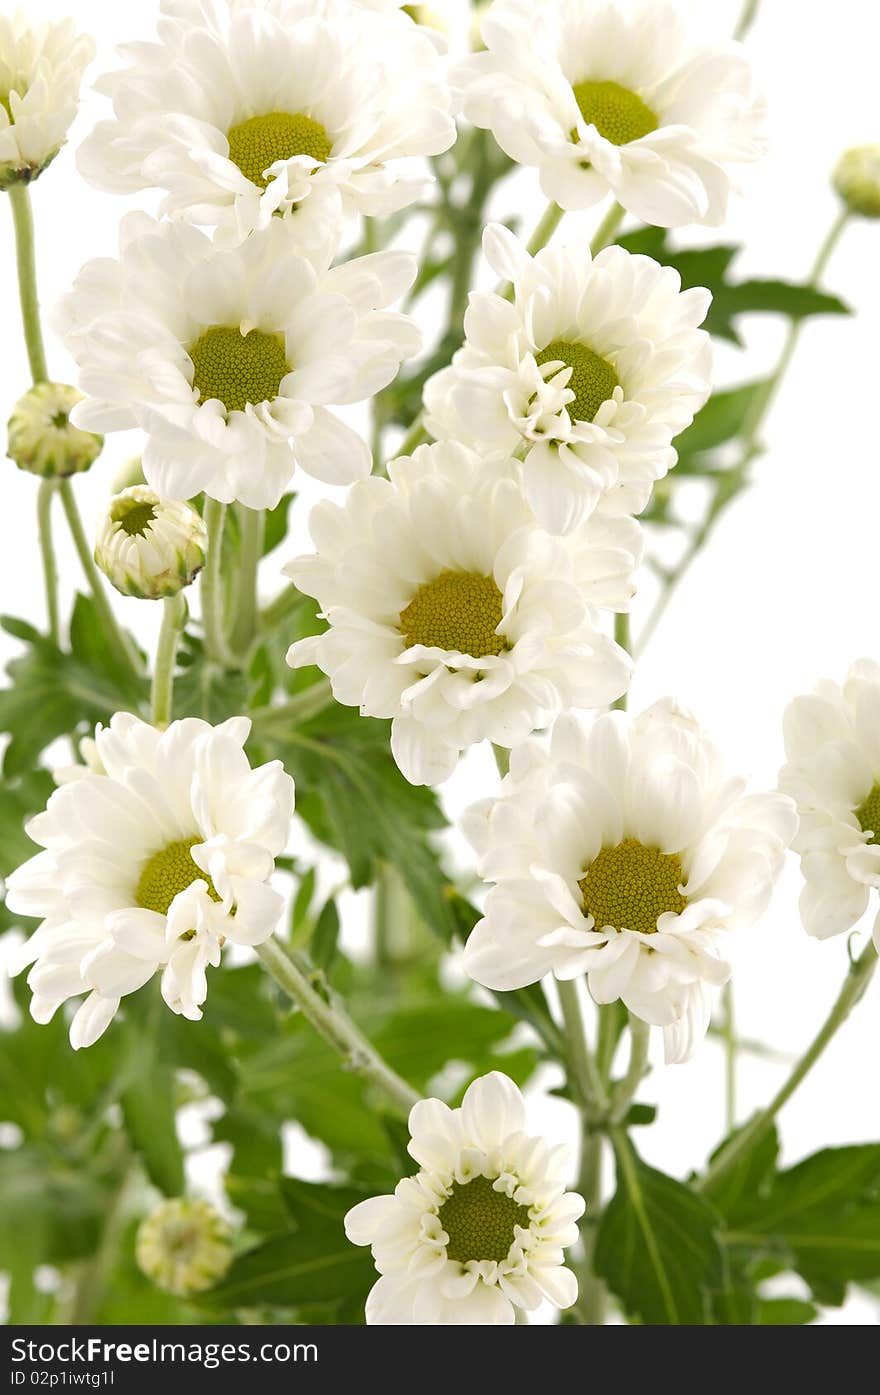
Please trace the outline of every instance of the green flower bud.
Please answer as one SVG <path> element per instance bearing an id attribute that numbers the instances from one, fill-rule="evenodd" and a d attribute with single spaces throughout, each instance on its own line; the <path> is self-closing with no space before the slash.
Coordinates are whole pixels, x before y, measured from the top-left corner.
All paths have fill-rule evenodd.
<path id="1" fill-rule="evenodd" d="M 180 1198 L 163 1201 L 139 1227 L 136 1239 L 136 1257 L 139 1267 L 158 1287 L 177 1296 L 187 1297 L 206 1290 L 222 1278 L 229 1268 L 233 1253 L 230 1227 L 217 1210 L 205 1201 Z"/>
<path id="2" fill-rule="evenodd" d="M 842 156 L 835 169 L 833 176 L 833 184 L 839 196 L 852 213 L 868 218 L 880 218 L 880 144 L 850 149 Z"/>
<path id="3" fill-rule="evenodd" d="M 115 588 L 124 595 L 145 599 L 158 599 L 176 595 L 193 581 L 205 564 L 208 542 L 207 529 L 199 514 L 186 502 L 163 500 L 144 484 L 125 489 L 112 499 L 100 521 L 94 559 Z"/>
<path id="4" fill-rule="evenodd" d="M 103 437 L 71 425 L 70 414 L 82 396 L 72 387 L 62 383 L 43 382 L 34 386 L 19 399 L 8 422 L 8 456 L 22 469 L 44 478 L 66 477 L 87 470 L 102 451 Z"/>

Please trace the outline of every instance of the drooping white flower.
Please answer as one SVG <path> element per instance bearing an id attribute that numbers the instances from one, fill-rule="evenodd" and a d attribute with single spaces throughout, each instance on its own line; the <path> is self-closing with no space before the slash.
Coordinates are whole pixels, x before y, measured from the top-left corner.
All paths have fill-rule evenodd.
<path id="1" fill-rule="evenodd" d="M 201 516 L 186 502 L 163 500 L 147 486 L 132 486 L 113 497 L 100 518 L 94 559 L 116 589 L 123 595 L 147 599 L 156 599 L 173 596 L 192 583 L 205 564 L 208 544 L 207 528 Z"/>
<path id="2" fill-rule="evenodd" d="M 330 268 L 325 255 L 310 257 L 295 250 L 280 219 L 233 249 L 216 249 L 205 234 L 185 224 L 161 224 L 137 213 L 122 221 L 119 259 L 88 262 L 59 309 L 59 326 L 80 369 L 80 384 L 89 399 L 75 409 L 75 424 L 107 432 L 139 426 L 148 434 L 142 461 L 146 481 L 162 498 L 187 499 L 201 492 L 226 503 L 236 500 L 252 508 L 274 508 L 297 466 L 328 483 L 347 483 L 371 470 L 370 451 L 361 437 L 329 409 L 367 399 L 393 380 L 402 359 L 417 351 L 421 337 L 410 319 L 384 309 L 407 289 L 415 274 L 415 259 L 404 252 L 382 252 Z"/>
<path id="3" fill-rule="evenodd" d="M 330 233 L 335 253 L 341 219 L 347 213 L 388 214 L 415 200 L 425 187 L 425 169 L 413 169 L 416 159 L 446 151 L 456 138 L 449 93 L 436 48 L 424 32 L 398 13 L 383 15 L 344 0 L 162 0 L 158 43 L 126 45 L 127 66 L 103 78 L 98 87 L 113 100 L 114 118 L 99 124 L 79 152 L 80 171 L 96 186 L 120 193 L 154 187 L 165 191 L 160 212 L 215 226 L 232 242 L 296 209 L 291 227 L 300 242 L 313 247 Z"/>
<path id="4" fill-rule="evenodd" d="M 630 673 L 629 657 L 600 630 L 598 608 L 627 609 L 641 545 L 638 525 L 631 519 L 597 519 L 566 538 L 554 538 L 538 528 L 522 493 L 516 461 L 488 460 L 452 442 L 426 446 L 390 465 L 388 481 L 374 476 L 353 486 L 343 506 L 322 502 L 311 513 L 311 531 L 318 553 L 297 558 L 284 569 L 300 589 L 317 598 L 330 625 L 326 633 L 294 643 L 288 657 L 292 665 L 318 664 L 330 677 L 336 699 L 370 716 L 392 719 L 392 750 L 399 767 L 413 784 L 438 784 L 450 775 L 462 750 L 485 739 L 510 748 L 565 708 L 603 706 L 625 691 Z"/>
<path id="5" fill-rule="evenodd" d="M 373 1325 L 498 1325 L 515 1323 L 516 1310 L 534 1310 L 545 1298 L 559 1308 L 569 1307 L 577 1299 L 577 1279 L 564 1264 L 564 1249 L 576 1243 L 584 1201 L 577 1193 L 565 1191 L 569 1162 L 567 1151 L 528 1134 L 522 1094 L 507 1076 L 494 1071 L 470 1084 L 459 1109 L 451 1109 L 436 1098 L 418 1102 L 411 1111 L 409 1151 L 421 1170 L 399 1182 L 393 1194 L 374 1197 L 355 1206 L 345 1217 L 346 1234 L 354 1244 L 371 1246 L 380 1277 L 367 1298 L 366 1321 Z"/>
<path id="6" fill-rule="evenodd" d="M 571 716 L 557 720 L 549 746 L 535 739 L 515 751 L 499 798 L 478 803 L 466 816 L 465 829 L 480 854 L 479 871 L 492 885 L 483 917 L 467 941 L 463 964 L 472 978 L 493 989 L 511 989 L 537 981 L 550 971 L 563 981 L 587 973 L 590 991 L 598 1004 L 621 1000 L 638 1018 L 664 1028 L 667 1060 L 685 1060 L 706 1033 L 711 1007 L 709 990 L 730 978 L 727 945 L 730 930 L 752 924 L 766 907 L 797 823 L 792 801 L 780 794 L 745 795 L 745 781 L 727 776 L 719 753 L 691 715 L 666 699 L 633 718 L 620 713 L 602 715 L 589 729 Z"/>
<path id="7" fill-rule="evenodd" d="M 20 9 L 0 16 L 0 189 L 8 188 L 13 182 L 34 180 L 51 161 L 65 142 L 69 128 L 75 117 L 83 72 L 94 56 L 94 42 L 89 36 L 78 34 L 73 19 L 37 25 Z"/>
<path id="8" fill-rule="evenodd" d="M 141 1270 L 161 1288 L 177 1296 L 186 1297 L 202 1292 L 222 1278 L 229 1268 L 233 1255 L 230 1225 L 213 1205 L 199 1199 L 173 1198 L 163 1200 L 141 1224 L 136 1237 L 136 1259 Z"/>
<path id="9" fill-rule="evenodd" d="M 849 930 L 867 911 L 871 889 L 880 889 L 880 665 L 864 658 L 853 665 L 842 685 L 824 679 L 811 694 L 797 697 L 786 710 L 784 726 L 787 763 L 780 775 L 780 787 L 797 802 L 800 825 L 793 846 L 800 855 L 804 883 L 799 912 L 808 934 L 823 939 Z M 875 928 L 875 941 L 880 945 L 880 922 Z"/>
<path id="10" fill-rule="evenodd" d="M 731 168 L 759 157 L 763 151 L 764 102 L 755 94 L 750 64 L 743 46 L 729 41 L 695 48 L 676 6 L 654 0 L 494 0 L 481 25 L 486 50 L 461 61 L 451 79 L 461 88 L 463 112 L 476 126 L 492 130 L 503 150 L 516 162 L 538 168 L 544 193 L 566 210 L 589 208 L 611 191 L 623 207 L 645 222 L 666 228 L 698 223 L 716 226 L 725 220 L 731 185 Z"/>
<path id="11" fill-rule="evenodd" d="M 271 937 L 283 905 L 282 897 L 267 883 L 288 838 L 293 807 L 293 782 L 277 761 L 251 769 L 243 749 L 251 724 L 239 717 L 215 727 L 194 717 L 174 722 L 163 733 L 127 713 L 119 713 L 97 733 L 89 770 L 55 790 L 45 811 L 30 821 L 27 832 L 42 849 L 8 878 L 7 904 L 16 913 L 40 918 L 41 923 L 20 951 L 13 966 L 15 973 L 30 964 L 31 1012 L 37 1022 L 47 1022 L 64 1001 L 86 995 L 71 1022 L 70 1037 L 74 1049 L 91 1045 L 109 1025 L 123 996 L 137 990 L 161 969 L 163 997 L 171 1010 L 198 1021 L 207 992 L 206 968 L 219 964 L 223 944 L 256 945 Z"/>
<path id="12" fill-rule="evenodd" d="M 477 443 L 494 450 L 525 453 L 524 484 L 529 503 L 546 529 L 562 533 L 577 525 L 598 506 L 612 513 L 637 513 L 646 506 L 653 485 L 676 461 L 672 438 L 690 423 L 710 393 L 712 353 L 709 335 L 699 328 L 712 300 L 707 290 L 682 290 L 679 274 L 649 258 L 610 246 L 593 259 L 582 245 L 551 245 L 532 258 L 514 235 L 500 225 L 489 225 L 484 235 L 484 252 L 496 273 L 514 284 L 512 303 L 493 293 L 472 293 L 465 321 L 466 341 L 449 366 L 426 383 L 426 424 L 435 436 Z"/>

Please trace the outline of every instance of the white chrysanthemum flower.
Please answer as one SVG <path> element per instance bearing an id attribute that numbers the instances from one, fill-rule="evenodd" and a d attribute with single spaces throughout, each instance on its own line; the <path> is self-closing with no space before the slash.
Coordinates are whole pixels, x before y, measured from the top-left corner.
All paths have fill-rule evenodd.
<path id="1" fill-rule="evenodd" d="M 82 76 L 95 54 L 94 41 L 88 36 L 78 34 L 73 19 L 35 26 L 22 9 L 0 16 L 0 190 L 20 180 L 26 182 L 34 180 L 62 148 L 76 113 Z"/>
<path id="2" fill-rule="evenodd" d="M 629 656 L 599 629 L 598 608 L 627 609 L 641 545 L 639 526 L 631 519 L 598 519 L 563 540 L 540 530 L 523 497 L 516 461 L 489 461 L 452 442 L 425 447 L 389 466 L 389 480 L 373 477 L 354 486 L 342 507 L 324 501 L 311 512 L 311 530 L 318 554 L 295 558 L 285 569 L 300 589 L 317 598 L 330 625 L 326 633 L 294 643 L 287 657 L 293 666 L 317 663 L 330 677 L 336 700 L 371 716 L 392 719 L 392 752 L 405 777 L 415 784 L 436 784 L 449 777 L 462 750 L 485 739 L 510 748 L 567 707 L 602 707 L 626 690 L 630 671 Z"/>
<path id="3" fill-rule="evenodd" d="M 100 123 L 78 152 L 81 172 L 97 187 L 120 193 L 154 187 L 166 191 L 160 212 L 219 227 L 225 239 L 238 240 L 282 214 L 297 210 L 294 227 L 298 240 L 312 246 L 330 232 L 337 248 L 341 216 L 353 212 L 383 216 L 412 202 L 425 189 L 425 168 L 411 169 L 417 159 L 446 151 L 456 139 L 449 92 L 435 46 L 416 24 L 336 0 L 163 0 L 158 43 L 127 45 L 123 50 L 129 66 L 105 77 L 98 87 L 114 101 L 114 119 Z"/>
<path id="4" fill-rule="evenodd" d="M 7 426 L 7 454 L 19 468 L 44 478 L 63 478 L 89 469 L 101 452 L 103 445 L 102 436 L 78 429 L 69 419 L 73 410 L 83 396 L 68 384 L 43 381 L 32 386 L 16 403 Z"/>
<path id="5" fill-rule="evenodd" d="M 187 502 L 163 500 L 147 486 L 132 486 L 112 498 L 100 519 L 94 559 L 116 589 L 124 595 L 146 599 L 158 599 L 175 595 L 192 583 L 205 564 L 208 544 L 207 528 L 201 516 Z"/>
<path id="6" fill-rule="evenodd" d="M 653 484 L 677 461 L 672 441 L 705 403 L 711 388 L 712 347 L 708 334 L 699 328 L 710 306 L 710 292 L 695 288 L 683 291 L 677 271 L 611 246 L 592 259 L 583 246 L 550 246 L 532 258 L 518 239 L 501 225 L 489 225 L 484 235 L 484 250 L 491 267 L 514 286 L 512 304 L 495 293 L 472 294 L 465 322 L 466 342 L 448 366 L 425 385 L 426 425 L 436 437 L 484 443 L 490 449 L 524 454 L 524 486 L 530 503 L 544 528 L 562 533 L 577 525 L 599 505 L 613 513 L 637 513 L 647 505 Z"/>
<path id="7" fill-rule="evenodd" d="M 561 1309 L 571 1306 L 577 1298 L 577 1279 L 564 1265 L 564 1249 L 576 1243 L 584 1199 L 565 1189 L 570 1160 L 565 1147 L 552 1147 L 526 1132 L 525 1107 L 519 1090 L 507 1076 L 494 1071 L 469 1085 L 460 1108 L 451 1109 L 436 1098 L 418 1102 L 411 1111 L 409 1151 L 421 1170 L 399 1182 L 393 1194 L 374 1197 L 355 1206 L 345 1217 L 346 1234 L 355 1245 L 370 1245 L 380 1277 L 367 1298 L 366 1323 L 377 1325 L 513 1325 L 517 1309 L 534 1311 L 545 1298 Z"/>
<path id="8" fill-rule="evenodd" d="M 148 434 L 142 461 L 147 483 L 163 498 L 188 499 L 201 492 L 226 503 L 236 500 L 254 509 L 276 506 L 297 465 L 327 483 L 341 484 L 370 472 L 372 461 L 366 442 L 328 408 L 366 400 L 393 380 L 402 359 L 418 351 L 421 336 L 411 320 L 383 308 L 403 294 L 415 277 L 416 261 L 408 252 L 380 252 L 330 269 L 326 257 L 312 259 L 294 249 L 280 219 L 234 249 L 216 249 L 205 234 L 185 224 L 159 224 L 139 213 L 122 220 L 119 259 L 88 262 L 59 309 L 59 327 L 80 369 L 80 383 L 89 398 L 74 410 L 76 425 L 109 432 L 139 426 Z"/>
<path id="9" fill-rule="evenodd" d="M 480 32 L 487 49 L 462 61 L 452 75 L 453 84 L 461 87 L 463 112 L 477 126 L 491 130 L 503 150 L 517 163 L 538 167 L 544 193 L 566 210 L 592 207 L 609 192 L 638 219 L 664 228 L 699 223 L 717 226 L 725 220 L 731 186 L 730 167 L 757 159 L 763 152 L 764 102 L 754 92 L 752 71 L 744 48 L 733 41 L 695 48 L 677 8 L 658 0 L 595 0 L 495 0 L 483 21 Z"/>
<path id="10" fill-rule="evenodd" d="M 288 839 L 293 808 L 293 782 L 277 761 L 251 769 L 243 749 L 251 724 L 236 717 L 216 727 L 194 718 L 173 722 L 163 733 L 124 712 L 96 732 L 93 769 L 55 790 L 45 811 L 29 822 L 28 833 L 42 849 L 8 878 L 7 904 L 16 913 L 40 918 L 42 923 L 19 952 L 14 973 L 30 964 L 31 1012 L 37 1022 L 47 1022 L 66 999 L 87 995 L 73 1018 L 69 1036 L 74 1049 L 91 1045 L 109 1025 L 123 996 L 143 986 L 161 968 L 163 997 L 171 1010 L 198 1021 L 207 993 L 206 968 L 220 964 L 222 944 L 256 945 L 271 937 L 283 906 L 282 897 L 267 883 Z"/>
<path id="11" fill-rule="evenodd" d="M 209 1288 L 225 1275 L 231 1263 L 233 1252 L 230 1226 L 216 1208 L 201 1199 L 174 1198 L 163 1200 L 138 1228 L 136 1239 L 136 1258 L 140 1269 L 162 1289 L 180 1297 L 192 1296 Z"/>
<path id="12" fill-rule="evenodd" d="M 797 802 L 800 826 L 793 845 L 800 856 L 805 885 L 800 900 L 801 919 L 808 934 L 823 939 L 849 930 L 867 910 L 871 888 L 880 889 L 880 665 L 865 658 L 852 666 L 842 686 L 826 679 L 811 694 L 798 697 L 787 708 L 784 725 L 787 763 L 780 775 L 780 787 Z M 873 932 L 880 946 L 880 921 Z"/>
<path id="13" fill-rule="evenodd" d="M 726 775 L 720 755 L 691 715 L 666 699 L 634 718 L 616 712 L 598 718 L 590 730 L 572 717 L 557 721 L 549 746 L 535 739 L 515 751 L 499 799 L 480 802 L 465 817 L 465 829 L 480 854 L 479 871 L 491 883 L 484 916 L 467 941 L 463 964 L 472 978 L 493 989 L 511 989 L 538 981 L 549 972 L 566 981 L 586 972 L 592 997 L 602 1005 L 620 999 L 638 1018 L 664 1028 L 667 1060 L 685 1060 L 705 1034 L 710 1014 L 710 989 L 730 978 L 725 932 L 753 923 L 766 907 L 796 826 L 794 806 L 786 796 L 774 793 L 746 796 L 744 780 Z"/>

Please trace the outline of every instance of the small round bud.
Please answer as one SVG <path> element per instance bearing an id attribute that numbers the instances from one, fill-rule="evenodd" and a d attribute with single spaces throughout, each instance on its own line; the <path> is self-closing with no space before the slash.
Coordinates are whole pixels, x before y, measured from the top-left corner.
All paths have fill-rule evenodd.
<path id="1" fill-rule="evenodd" d="M 217 1210 L 205 1201 L 179 1198 L 163 1201 L 139 1227 L 136 1238 L 136 1259 L 141 1270 L 162 1289 L 179 1297 L 191 1296 L 209 1288 L 227 1273 L 232 1257 L 231 1229 Z"/>
<path id="2" fill-rule="evenodd" d="M 44 478 L 61 478 L 87 470 L 102 451 L 103 437 L 71 425 L 70 414 L 82 396 L 72 387 L 62 383 L 43 382 L 34 386 L 19 399 L 8 422 L 8 455 L 19 468 Z"/>
<path id="3" fill-rule="evenodd" d="M 176 595 L 193 581 L 205 564 L 208 541 L 206 526 L 197 512 L 185 502 L 163 500 L 146 486 L 132 486 L 113 498 L 100 521 L 94 559 L 115 588 L 124 595 L 145 599 L 158 599 Z"/>
<path id="4" fill-rule="evenodd" d="M 880 144 L 849 149 L 840 159 L 833 173 L 833 184 L 839 196 L 852 213 L 868 218 L 880 218 Z"/>

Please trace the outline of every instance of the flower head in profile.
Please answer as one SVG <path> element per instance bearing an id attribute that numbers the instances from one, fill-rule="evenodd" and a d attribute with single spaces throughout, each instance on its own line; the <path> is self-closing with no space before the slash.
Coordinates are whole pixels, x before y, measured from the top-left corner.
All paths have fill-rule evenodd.
<path id="1" fill-rule="evenodd" d="M 296 558 L 285 569 L 300 589 L 317 598 L 330 625 L 325 633 L 294 643 L 288 657 L 292 665 L 318 664 L 330 677 L 336 699 L 370 716 L 392 719 L 392 751 L 402 772 L 414 784 L 435 784 L 449 777 L 462 750 L 485 739 L 509 748 L 570 706 L 597 707 L 614 700 L 628 686 L 629 657 L 601 630 L 600 609 L 628 609 L 641 545 L 639 526 L 631 519 L 597 519 L 566 538 L 554 538 L 539 528 L 523 496 L 515 460 L 489 460 L 450 442 L 423 447 L 389 466 L 389 480 L 372 477 L 353 486 L 343 506 L 321 502 L 310 515 L 316 554 Z"/>
<path id="2" fill-rule="evenodd" d="M 478 803 L 466 816 L 465 829 L 479 852 L 479 872 L 491 884 L 484 915 L 467 942 L 463 964 L 472 978 L 490 988 L 507 990 L 536 982 L 549 972 L 565 981 L 586 973 L 592 998 L 602 1004 L 620 1000 L 640 1019 L 664 1028 L 667 1061 L 685 1060 L 706 1033 L 711 1009 L 710 989 L 729 979 L 728 932 L 753 923 L 765 910 L 797 823 L 792 801 L 780 794 L 746 795 L 744 781 L 727 775 L 719 753 L 690 714 L 665 699 L 634 718 L 617 712 L 599 717 L 590 728 L 571 716 L 557 720 L 549 746 L 535 739 L 515 751 L 499 798 Z"/>
<path id="3" fill-rule="evenodd" d="M 514 285 L 511 303 L 495 293 L 472 293 L 465 322 L 466 342 L 448 366 L 426 384 L 427 425 L 435 436 L 483 444 L 485 448 L 524 454 L 524 487 L 532 508 L 545 529 L 565 533 L 599 507 L 614 513 L 637 513 L 647 505 L 653 484 L 676 462 L 673 437 L 688 425 L 707 399 L 711 386 L 711 346 L 708 334 L 700 328 L 711 299 L 708 290 L 682 290 L 679 274 L 647 257 L 610 246 L 593 258 L 581 245 L 552 245 L 532 258 L 514 235 L 500 225 L 489 225 L 484 235 L 484 251 L 493 270 Z"/>
<path id="4" fill-rule="evenodd" d="M 880 218 L 880 145 L 869 145 L 852 148 L 843 154 L 833 172 L 833 182 L 836 192 L 851 213 L 870 219 Z"/>
<path id="5" fill-rule="evenodd" d="M 371 1246 L 380 1277 L 367 1298 L 366 1321 L 374 1325 L 498 1325 L 515 1323 L 516 1310 L 534 1310 L 545 1298 L 561 1309 L 572 1305 L 579 1291 L 574 1274 L 564 1266 L 564 1250 L 578 1239 L 577 1221 L 585 1208 L 582 1197 L 564 1188 L 569 1166 L 568 1151 L 528 1134 L 522 1094 L 507 1076 L 494 1071 L 469 1085 L 460 1108 L 453 1110 L 437 1099 L 420 1100 L 410 1113 L 408 1150 L 419 1165 L 419 1172 L 400 1181 L 393 1194 L 374 1197 L 355 1206 L 345 1217 L 346 1234 L 354 1244 Z"/>
<path id="6" fill-rule="evenodd" d="M 137 990 L 161 970 L 163 996 L 171 1010 L 198 1021 L 207 993 L 206 968 L 219 965 L 223 944 L 256 945 L 270 938 L 282 910 L 282 898 L 269 884 L 275 861 L 288 840 L 293 807 L 293 783 L 278 760 L 252 769 L 243 748 L 251 724 L 239 717 L 215 727 L 194 717 L 174 722 L 162 733 L 131 715 L 119 712 L 96 736 L 87 769 L 55 790 L 46 809 L 27 824 L 30 837 L 43 849 L 11 875 L 7 884 L 7 904 L 14 913 L 40 918 L 40 925 L 18 953 L 15 972 L 30 964 L 31 1014 L 43 1023 L 69 998 L 83 998 L 71 1022 L 70 1037 L 74 1049 L 91 1045 L 109 1025 L 122 997 Z"/>
<path id="7" fill-rule="evenodd" d="M 823 939 L 847 931 L 866 913 L 872 888 L 880 890 L 880 665 L 866 658 L 853 664 L 842 685 L 824 679 L 811 694 L 796 697 L 786 710 L 784 728 L 787 763 L 780 774 L 780 787 L 796 801 L 800 824 L 793 846 L 800 855 L 804 884 L 800 900 L 801 919 L 808 934 Z M 880 945 L 880 922 L 874 936 Z"/>
<path id="8" fill-rule="evenodd" d="M 100 519 L 94 559 L 116 589 L 123 595 L 146 599 L 158 599 L 173 596 L 192 583 L 205 564 L 208 544 L 207 528 L 201 516 L 188 503 L 163 500 L 146 486 L 135 485 L 114 496 Z"/>
<path id="9" fill-rule="evenodd" d="M 491 129 L 503 150 L 518 163 L 538 168 L 544 193 L 566 210 L 589 208 L 611 192 L 623 207 L 645 222 L 664 228 L 725 221 L 734 168 L 763 154 L 764 103 L 755 93 L 750 65 L 743 46 L 730 42 L 698 47 L 691 42 L 686 24 L 676 7 L 659 0 L 495 0 L 480 27 L 485 50 L 462 61 L 453 75 L 466 117 L 479 127 Z"/>
<path id="10" fill-rule="evenodd" d="M 83 396 L 69 385 L 55 382 L 38 382 L 22 395 L 14 408 L 7 427 L 7 454 L 19 468 L 44 478 L 63 478 L 89 469 L 103 449 L 103 437 L 76 427 L 69 421 L 72 412 Z"/>
<path id="11" fill-rule="evenodd" d="M 329 408 L 366 400 L 394 379 L 402 359 L 418 351 L 420 335 L 410 319 L 385 309 L 407 289 L 415 275 L 415 259 L 404 252 L 381 252 L 331 268 L 324 254 L 312 258 L 295 250 L 280 219 L 236 248 L 217 249 L 203 232 L 184 224 L 161 224 L 137 213 L 122 221 L 119 259 L 88 262 L 59 309 L 59 326 L 80 369 L 80 383 L 88 399 L 73 412 L 76 425 L 109 432 L 139 425 L 147 434 L 142 463 L 147 483 L 164 499 L 188 499 L 201 492 L 226 503 L 236 500 L 252 508 L 274 508 L 298 466 L 328 483 L 346 483 L 370 471 L 372 458 L 364 440 Z"/>
<path id="12" fill-rule="evenodd" d="M 300 243 L 314 247 L 330 236 L 335 253 L 341 216 L 350 213 L 385 215 L 415 200 L 427 182 L 419 159 L 445 151 L 455 140 L 449 93 L 434 43 L 401 13 L 383 14 L 343 0 L 162 0 L 158 42 L 125 47 L 126 66 L 102 79 L 98 87 L 113 100 L 114 117 L 99 124 L 78 152 L 81 172 L 95 185 L 118 193 L 157 187 L 165 192 L 160 212 L 219 227 L 224 238 L 236 241 L 282 214 Z"/>
<path id="13" fill-rule="evenodd" d="M 217 1282 L 228 1270 L 233 1255 L 230 1226 L 215 1207 L 200 1199 L 174 1198 L 163 1200 L 138 1228 L 136 1240 L 136 1257 L 140 1269 L 162 1289 L 179 1297 L 187 1297 L 203 1291 Z"/>
<path id="14" fill-rule="evenodd" d="M 76 113 L 83 73 L 95 54 L 93 39 L 78 33 L 73 19 L 37 25 L 21 9 L 0 15 L 0 190 L 18 182 L 28 182 L 38 177 L 63 146 Z"/>

